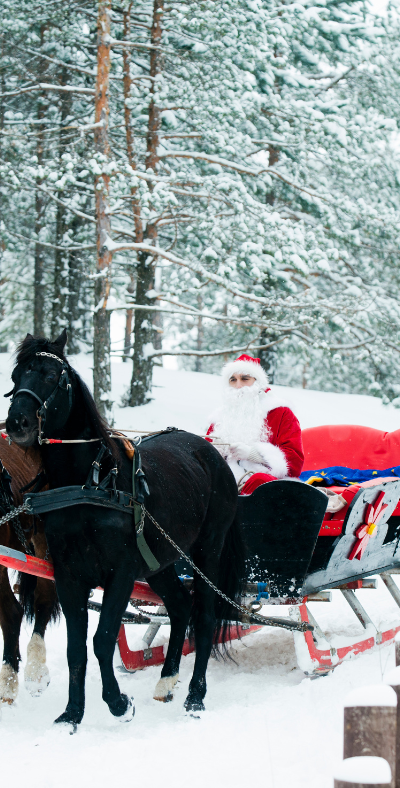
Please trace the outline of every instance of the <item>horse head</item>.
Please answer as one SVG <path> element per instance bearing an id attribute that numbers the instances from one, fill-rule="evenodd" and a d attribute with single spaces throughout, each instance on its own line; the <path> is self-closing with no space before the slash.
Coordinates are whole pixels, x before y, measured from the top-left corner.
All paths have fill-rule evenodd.
<path id="1" fill-rule="evenodd" d="M 6 427 L 9 437 L 17 444 L 26 447 L 34 445 L 38 439 L 40 444 L 44 429 L 47 435 L 56 434 L 65 426 L 71 410 L 73 393 L 71 382 L 72 371 L 64 355 L 64 348 L 67 341 L 67 333 L 65 328 L 54 341 L 27 335 L 18 348 L 15 366 L 12 375 L 14 387 L 11 393 L 12 398 L 6 423 Z"/>

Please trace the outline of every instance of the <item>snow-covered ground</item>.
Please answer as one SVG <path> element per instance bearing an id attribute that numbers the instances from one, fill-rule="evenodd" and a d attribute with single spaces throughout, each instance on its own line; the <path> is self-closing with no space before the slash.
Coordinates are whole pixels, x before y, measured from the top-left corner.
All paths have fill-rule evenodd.
<path id="1" fill-rule="evenodd" d="M 193 667 L 194 655 L 183 658 L 175 701 L 164 706 L 151 698 L 161 668 L 150 668 L 132 675 L 116 670 L 122 690 L 135 697 L 136 715 L 131 724 L 121 724 L 112 717 L 101 698 L 100 672 L 91 647 L 98 614 L 89 612 L 89 650 L 85 717 L 75 737 L 52 726 L 53 719 L 64 710 L 67 697 L 66 633 L 64 623 L 49 628 L 46 638 L 51 684 L 40 698 L 32 698 L 22 684 L 16 705 L 3 707 L 0 725 L 0 772 L 3 784 L 29 784 L 30 788 L 106 788 L 117 783 L 141 786 L 159 784 L 167 788 L 185 785 L 198 788 L 213 784 L 223 787 L 261 784 L 273 788 L 332 788 L 334 766 L 341 757 L 343 702 L 350 689 L 380 683 L 384 674 L 394 667 L 394 648 L 386 647 L 342 665 L 327 677 L 310 680 L 297 668 L 292 634 L 268 628 L 235 645 L 235 663 L 210 661 L 205 712 L 201 720 L 184 717 L 182 706 Z M 118 407 L 131 373 L 130 364 L 113 365 L 113 391 L 116 426 L 126 429 L 150 430 L 173 425 L 203 434 L 219 394 L 219 380 L 214 376 L 163 369 L 155 369 L 154 401 L 139 409 Z M 385 407 L 375 398 L 285 389 L 284 394 L 294 407 L 304 428 L 325 423 L 359 423 L 387 430 L 400 429 L 400 410 Z M 325 630 L 343 636 L 362 631 L 339 591 L 334 591 L 332 604 L 314 604 L 310 607 Z M 359 597 L 377 625 L 400 617 L 386 589 L 380 583 L 378 591 L 362 590 Z M 5 355 L 0 356 L 0 392 L 8 392 L 11 360 Z M 91 383 L 90 362 L 82 356 L 74 360 L 80 373 Z M 31 627 L 24 625 L 21 642 L 24 664 Z M 140 646 L 140 631 L 128 631 L 129 644 Z M 162 631 L 156 643 L 165 641 L 166 631 Z M 120 664 L 117 652 L 114 663 Z"/>

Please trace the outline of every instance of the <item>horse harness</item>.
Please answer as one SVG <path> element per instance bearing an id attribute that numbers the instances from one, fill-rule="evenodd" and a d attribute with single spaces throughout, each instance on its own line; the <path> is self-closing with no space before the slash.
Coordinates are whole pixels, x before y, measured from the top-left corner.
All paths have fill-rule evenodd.
<path id="1" fill-rule="evenodd" d="M 152 435 L 139 440 L 129 442 L 133 447 L 132 476 L 132 493 L 118 490 L 116 483 L 118 471 L 115 465 L 100 483 L 100 473 L 102 461 L 112 454 L 103 441 L 91 466 L 88 477 L 84 485 L 76 485 L 25 494 L 23 501 L 30 514 L 38 515 L 76 505 L 88 504 L 116 510 L 134 516 L 134 521 L 138 548 L 144 560 L 151 571 L 156 571 L 160 568 L 160 564 L 150 549 L 145 539 L 144 530 L 145 511 L 144 506 L 145 497 L 150 494 L 145 474 L 143 470 L 139 445 L 159 435 L 179 431 L 173 426 Z M 121 439 L 123 436 L 114 436 Z"/>
<path id="2" fill-rule="evenodd" d="M 68 364 L 57 356 L 43 351 L 35 355 L 57 359 L 62 365 L 62 372 L 58 384 L 44 403 L 36 393 L 28 389 L 20 389 L 5 396 L 13 396 L 13 400 L 19 393 L 29 393 L 41 404 L 37 416 L 39 423 L 39 443 L 83 443 L 95 441 L 102 441 L 97 455 L 91 466 L 87 480 L 83 486 L 76 485 L 37 492 L 38 483 L 32 492 L 25 493 L 22 505 L 12 509 L 0 519 L 0 526 L 11 519 L 17 518 L 20 513 L 25 512 L 31 515 L 38 515 L 76 505 L 88 504 L 113 509 L 134 515 L 137 546 L 144 560 L 151 571 L 158 571 L 160 564 L 150 549 L 144 537 L 144 524 L 146 516 L 172 546 L 192 567 L 195 572 L 222 598 L 243 614 L 259 622 L 282 628 L 301 631 L 312 630 L 313 626 L 305 622 L 297 622 L 274 618 L 267 618 L 249 610 L 228 597 L 215 586 L 183 551 L 147 510 L 144 503 L 146 495 L 150 493 L 141 461 L 139 446 L 157 436 L 181 430 L 171 427 L 128 443 L 133 446 L 132 479 L 132 494 L 117 489 L 116 484 L 118 470 L 115 465 L 100 483 L 101 461 L 112 454 L 101 438 L 89 439 L 65 440 L 47 439 L 42 437 L 42 425 L 45 421 L 47 408 L 57 395 L 59 389 L 67 389 L 70 409 L 72 404 L 72 388 L 69 381 Z M 125 436 L 114 434 L 114 438 L 128 442 Z M 25 489 L 29 488 L 39 480 L 40 474 Z M 2 500 L 2 487 L 0 483 L 0 511 Z M 41 479 L 40 486 L 44 485 L 45 481 Z"/>

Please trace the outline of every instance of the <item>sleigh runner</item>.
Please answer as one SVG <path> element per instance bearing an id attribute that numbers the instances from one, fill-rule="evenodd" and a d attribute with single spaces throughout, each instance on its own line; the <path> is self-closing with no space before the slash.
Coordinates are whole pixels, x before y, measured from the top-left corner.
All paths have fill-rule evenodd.
<path id="1" fill-rule="evenodd" d="M 259 624 L 253 624 L 251 614 L 265 604 L 272 606 L 289 606 L 289 620 L 310 624 L 310 632 L 293 631 L 299 667 L 308 675 L 325 674 L 345 660 L 377 646 L 389 644 L 400 629 L 400 619 L 382 632 L 374 624 L 357 597 L 356 590 L 363 588 L 374 589 L 377 583 L 369 577 L 379 574 L 396 604 L 400 608 L 400 591 L 392 576 L 400 572 L 400 479 L 385 477 L 344 488 L 333 485 L 329 491 L 340 497 L 337 511 L 327 513 L 328 497 L 322 490 L 298 481 L 273 481 L 258 488 L 252 495 L 238 497 L 239 517 L 247 551 L 247 580 L 245 602 L 250 615 L 242 615 L 242 624 L 231 628 L 230 639 L 244 636 L 261 628 Z M 136 582 L 130 599 L 136 612 L 126 611 L 117 640 L 123 665 L 129 672 L 164 662 L 164 646 L 153 646 L 158 630 L 169 621 L 162 601 L 146 582 Z M 303 434 L 306 453 L 306 469 L 332 464 L 329 452 L 341 451 L 341 460 L 356 465 L 355 446 L 364 453 L 360 459 L 365 463 L 365 440 L 382 436 L 378 431 L 352 427 L 357 433 L 358 442 L 346 441 L 339 445 L 342 426 L 306 430 Z M 330 600 L 330 589 L 339 589 L 364 629 L 364 637 L 349 638 L 339 648 L 332 645 L 310 611 L 308 602 Z M 48 579 L 53 576 L 52 563 L 0 546 L 0 565 Z M 129 624 L 148 624 L 143 639 L 144 649 L 130 650 L 125 627 Z M 190 587 L 190 568 L 181 561 L 177 564 L 177 572 L 187 576 L 182 581 Z M 385 467 L 389 466 L 387 452 L 380 451 L 380 463 Z M 183 655 L 193 650 L 193 644 L 185 640 Z M 393 454 L 397 443 L 393 432 L 390 447 Z M 89 600 L 89 608 L 99 610 L 101 606 Z"/>

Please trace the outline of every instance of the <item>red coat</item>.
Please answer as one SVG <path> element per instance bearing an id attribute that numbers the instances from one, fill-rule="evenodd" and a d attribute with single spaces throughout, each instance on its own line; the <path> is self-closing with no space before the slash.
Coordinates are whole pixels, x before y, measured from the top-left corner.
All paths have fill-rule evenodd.
<path id="1" fill-rule="evenodd" d="M 263 458 L 263 463 L 252 463 L 241 459 L 237 452 L 235 458 L 227 456 L 226 458 L 234 473 L 237 480 L 248 470 L 254 474 L 268 474 L 274 478 L 298 477 L 302 471 L 304 460 L 301 431 L 299 421 L 289 407 L 278 405 L 273 393 L 268 389 L 266 393 L 266 408 L 267 412 L 264 421 L 269 439 L 262 438 L 254 445 Z M 211 424 L 206 434 L 212 436 L 215 424 Z"/>

